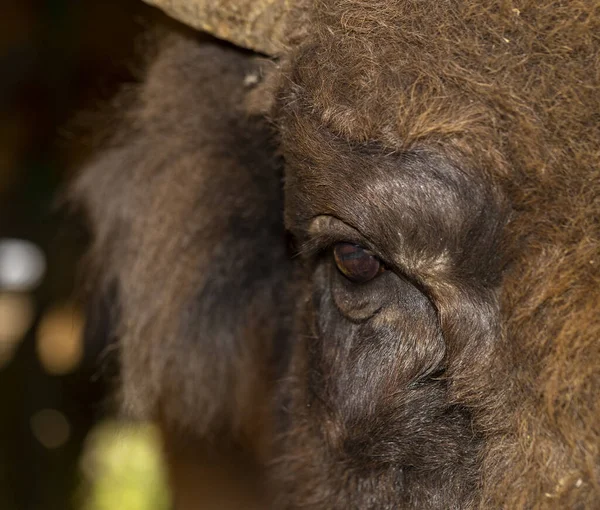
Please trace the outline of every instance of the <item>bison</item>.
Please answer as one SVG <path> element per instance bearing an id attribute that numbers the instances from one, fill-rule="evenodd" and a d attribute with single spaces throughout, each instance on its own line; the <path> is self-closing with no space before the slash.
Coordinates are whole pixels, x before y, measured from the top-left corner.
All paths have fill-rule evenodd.
<path id="1" fill-rule="evenodd" d="M 199 508 L 207 500 L 239 508 L 318 509 L 597 509 L 600 501 L 600 10 L 597 0 L 327 0 L 212 2 L 156 2 L 188 24 L 217 36 L 173 26 L 162 34 L 140 85 L 120 105 L 118 127 L 73 185 L 73 198 L 85 207 L 95 236 L 91 249 L 96 295 L 109 296 L 111 328 L 119 340 L 123 407 L 130 414 L 157 421 L 161 429 L 177 509 Z"/>

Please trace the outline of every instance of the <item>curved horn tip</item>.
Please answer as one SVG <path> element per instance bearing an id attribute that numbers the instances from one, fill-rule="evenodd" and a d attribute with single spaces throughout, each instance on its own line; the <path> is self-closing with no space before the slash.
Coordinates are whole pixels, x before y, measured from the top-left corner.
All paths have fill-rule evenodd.
<path id="1" fill-rule="evenodd" d="M 143 0 L 149 4 L 158 7 L 170 16 L 195 29 L 200 30 L 244 48 L 252 50 L 272 56 L 279 54 L 285 46 L 284 39 L 284 17 L 289 8 L 289 0 Z"/>

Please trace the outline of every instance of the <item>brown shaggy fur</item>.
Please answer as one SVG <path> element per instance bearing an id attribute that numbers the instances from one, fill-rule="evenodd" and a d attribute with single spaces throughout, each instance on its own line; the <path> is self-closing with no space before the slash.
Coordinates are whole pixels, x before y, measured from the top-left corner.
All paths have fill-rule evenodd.
<path id="1" fill-rule="evenodd" d="M 280 91 L 279 116 L 287 165 L 288 228 L 302 227 L 303 213 L 345 215 L 353 226 L 363 226 L 365 236 L 384 238 L 403 224 L 385 225 L 392 215 L 388 208 L 394 198 L 378 190 L 386 186 L 380 170 L 396 159 L 397 171 L 403 171 L 399 155 L 434 152 L 466 176 L 465 195 L 453 208 L 469 210 L 481 187 L 496 190 L 511 207 L 498 247 L 487 246 L 466 265 L 467 273 L 483 266 L 480 275 L 460 274 L 460 264 L 479 241 L 472 228 L 459 240 L 459 226 L 441 246 L 434 235 L 429 236 L 430 247 L 451 257 L 436 275 L 423 266 L 424 247 L 415 259 L 403 260 L 402 269 L 431 289 L 448 351 L 444 363 L 448 385 L 447 401 L 462 405 L 471 412 L 473 431 L 481 440 L 481 508 L 591 508 L 600 501 L 600 401 L 598 397 L 600 350 L 600 168 L 600 3 L 592 1 L 526 1 L 518 2 L 350 0 L 319 2 L 313 12 L 308 35 L 287 59 L 289 80 Z M 481 327 L 460 330 L 460 321 L 481 320 L 488 313 L 492 324 L 498 319 L 501 330 L 491 326 L 487 339 L 477 339 Z M 503 251 L 501 281 L 491 277 L 485 258 L 489 249 Z M 416 229 L 431 225 L 432 203 L 415 199 L 421 207 L 414 221 Z M 500 309 L 496 311 L 494 297 L 476 298 L 472 286 L 490 285 L 499 291 Z M 373 223 L 367 223 L 365 207 L 379 211 Z M 408 241 L 402 250 L 414 249 Z M 392 188 L 396 176 L 387 180 Z M 297 205 L 299 193 L 304 203 Z"/>
<path id="2" fill-rule="evenodd" d="M 248 55 L 212 42 L 171 37 L 149 70 L 121 132 L 79 179 L 75 189 L 87 204 L 96 233 L 95 256 L 103 267 L 104 283 L 118 288 L 125 404 L 141 414 L 162 420 L 166 436 L 180 444 L 201 438 L 243 449 L 261 463 L 271 458 L 270 484 L 276 492 L 276 508 L 538 509 L 597 508 L 600 497 L 600 10 L 598 1 L 317 0 L 298 5 L 291 19 L 289 47 L 261 90 L 250 86 L 266 67 Z M 352 284 L 335 269 L 329 249 L 339 241 L 365 245 L 385 263 L 388 270 L 367 284 Z M 279 150 L 285 159 L 285 227 L 296 237 L 301 255 L 289 263 L 283 231 Z M 263 118 L 254 113 L 267 109 L 280 140 L 278 149 Z M 272 450 L 268 440 L 275 426 L 281 433 Z M 275 402 L 272 397 L 277 376 L 285 372 Z"/>

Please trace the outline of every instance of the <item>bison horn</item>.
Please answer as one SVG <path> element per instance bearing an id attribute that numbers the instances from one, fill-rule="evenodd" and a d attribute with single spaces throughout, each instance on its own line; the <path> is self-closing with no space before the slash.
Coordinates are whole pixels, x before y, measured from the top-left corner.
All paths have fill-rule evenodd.
<path id="1" fill-rule="evenodd" d="M 272 56 L 279 54 L 284 46 L 284 37 L 285 15 L 289 8 L 289 0 L 143 0 L 159 8 L 172 17 L 191 27 L 205 32 L 239 46 Z"/>

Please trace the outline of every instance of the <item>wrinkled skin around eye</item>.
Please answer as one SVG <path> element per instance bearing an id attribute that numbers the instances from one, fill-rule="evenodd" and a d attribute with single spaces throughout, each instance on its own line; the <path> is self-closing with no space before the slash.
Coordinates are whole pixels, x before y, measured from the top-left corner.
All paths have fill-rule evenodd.
<path id="1" fill-rule="evenodd" d="M 334 247 L 333 252 L 336 265 L 340 272 L 351 281 L 357 283 L 365 283 L 371 280 L 381 273 L 384 269 L 378 258 L 374 256 L 371 252 L 358 245 L 349 243 L 337 243 Z"/>

